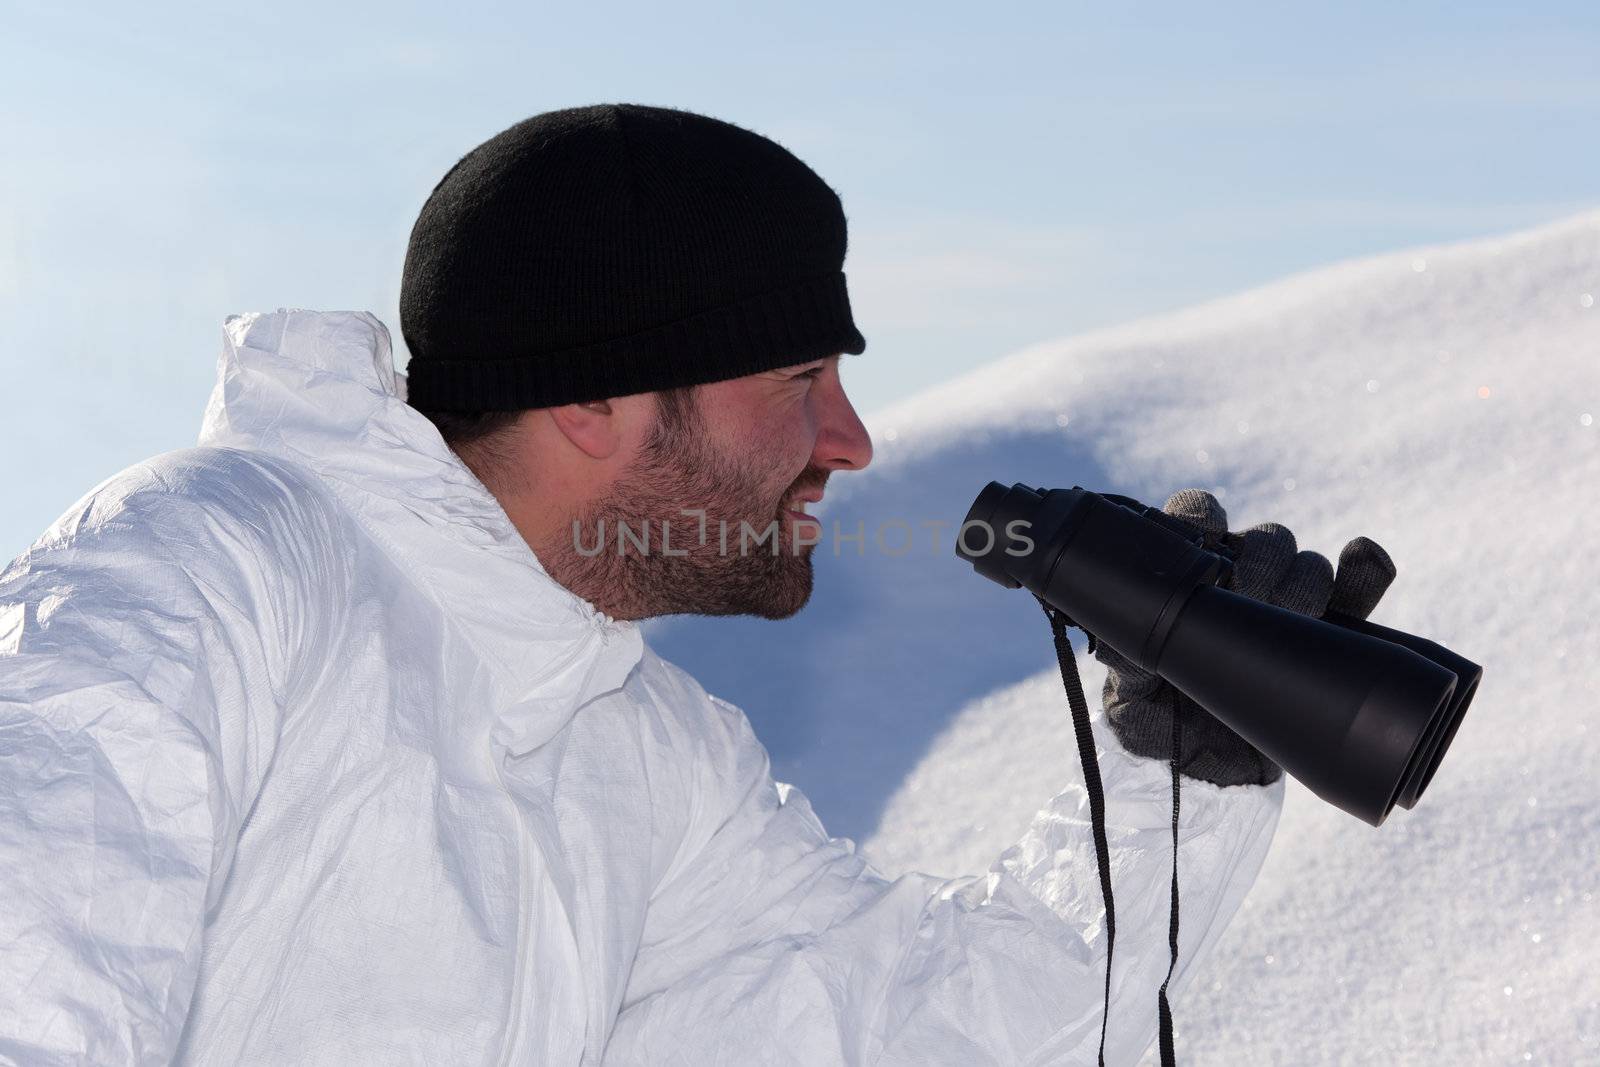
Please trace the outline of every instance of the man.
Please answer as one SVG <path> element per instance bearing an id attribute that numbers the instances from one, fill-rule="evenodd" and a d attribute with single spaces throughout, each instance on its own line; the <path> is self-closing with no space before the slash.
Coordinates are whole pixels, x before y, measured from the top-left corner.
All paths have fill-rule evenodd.
<path id="1" fill-rule="evenodd" d="M 814 524 L 801 513 L 834 474 L 867 466 L 872 446 L 840 383 L 839 356 L 863 351 L 844 289 L 845 220 L 834 192 L 782 147 L 734 125 L 672 109 L 611 105 L 553 111 L 518 124 L 466 155 L 434 189 L 413 231 L 401 299 L 410 373 L 394 373 L 386 329 L 369 314 L 289 311 L 232 317 L 198 447 L 146 460 L 93 489 L 0 576 L 0 1058 L 20 1063 L 1004 1064 L 1093 1062 L 1099 1044 L 1106 931 L 1079 789 L 1064 790 L 985 877 L 884 879 L 845 840 L 829 838 L 799 790 L 777 783 L 744 715 L 644 645 L 636 620 L 669 613 L 793 615 L 811 591 Z M 1136 754 L 1113 742 L 1103 755 L 1119 907 L 1106 1062 L 1133 1063 L 1154 1033 L 1153 990 L 1167 968 L 1167 753 Z M 1234 735 L 1195 723 L 1183 812 L 1184 921 L 1180 981 L 1224 927 L 1262 862 L 1282 799 L 1281 774 Z M 1353 588 L 1274 529 L 1238 562 L 1264 596 L 1296 588 L 1312 613 Z M 1128 746 L 1163 722 L 1151 679 L 1122 664 L 1107 704 Z M 593 552 L 598 532 L 670 522 L 670 543 Z M 1168 505 L 1220 537 L 1227 526 L 1214 498 L 1192 493 Z M 770 540 L 741 552 L 743 529 Z"/>

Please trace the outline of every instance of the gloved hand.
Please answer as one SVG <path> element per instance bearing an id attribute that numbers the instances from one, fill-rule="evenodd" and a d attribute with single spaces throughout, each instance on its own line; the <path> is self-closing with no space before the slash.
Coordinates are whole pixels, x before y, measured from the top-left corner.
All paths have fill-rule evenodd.
<path id="1" fill-rule="evenodd" d="M 1329 609 L 1365 620 L 1396 576 L 1396 568 L 1383 547 L 1363 536 L 1347 542 L 1340 554 L 1337 575 L 1326 557 L 1314 551 L 1300 551 L 1292 532 L 1278 523 L 1263 523 L 1237 533 L 1228 532 L 1226 511 L 1212 493 L 1186 488 L 1171 495 L 1161 510 L 1200 534 L 1207 549 L 1224 546 L 1235 560 L 1233 577 L 1221 587 L 1263 602 L 1321 619 Z M 1187 776 L 1221 785 L 1268 784 L 1282 776 L 1282 769 L 1216 718 L 1161 678 L 1145 671 L 1103 643 L 1097 642 L 1094 655 L 1109 668 L 1102 694 L 1106 718 L 1124 747 L 1134 754 L 1166 760 L 1171 754 L 1173 701 L 1176 696 L 1182 725 L 1179 771 Z"/>

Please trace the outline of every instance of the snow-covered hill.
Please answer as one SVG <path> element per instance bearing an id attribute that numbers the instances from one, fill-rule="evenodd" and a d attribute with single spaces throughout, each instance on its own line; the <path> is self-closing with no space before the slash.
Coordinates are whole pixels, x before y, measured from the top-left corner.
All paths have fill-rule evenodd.
<path id="1" fill-rule="evenodd" d="M 1275 519 L 1332 560 L 1346 539 L 1364 533 L 1390 550 L 1400 574 L 1372 619 L 1440 641 L 1485 666 L 1484 680 L 1453 748 L 1421 804 L 1375 830 L 1292 786 L 1272 856 L 1220 950 L 1177 1006 L 1180 1061 L 1191 1064 L 1600 1063 L 1600 680 L 1600 211 L 1493 240 L 1417 249 L 1338 265 L 1161 317 L 1025 350 L 869 418 L 878 453 L 867 472 L 833 477 L 821 517 L 848 534 L 864 523 L 865 552 L 827 540 L 817 549 L 817 595 L 790 621 L 669 619 L 651 626 L 653 645 L 746 710 L 773 754 L 775 773 L 805 790 L 834 834 L 855 837 L 885 871 L 980 872 L 1023 829 L 1034 810 L 1078 773 L 1046 620 L 1028 595 L 986 583 L 953 557 L 951 536 L 975 494 L 990 479 L 1125 493 L 1157 505 L 1182 486 L 1208 487 L 1227 505 L 1233 529 Z M 1095 708 L 1104 670 L 1080 654 L 1080 669 Z"/>

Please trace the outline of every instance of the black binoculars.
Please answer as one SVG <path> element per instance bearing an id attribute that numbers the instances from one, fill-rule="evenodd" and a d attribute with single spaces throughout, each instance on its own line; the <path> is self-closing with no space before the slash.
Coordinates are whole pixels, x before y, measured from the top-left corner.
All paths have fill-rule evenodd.
<path id="1" fill-rule="evenodd" d="M 977 497 L 956 539 L 956 552 L 982 575 L 1008 588 L 1024 587 L 1087 633 L 1174 686 L 1328 802 L 1378 827 L 1397 803 L 1410 810 L 1422 796 L 1449 748 L 1481 678 L 1482 667 L 1427 639 L 1333 612 L 1317 619 L 1223 589 L 1233 566 L 1225 551 L 1212 551 L 1173 517 L 1135 501 L 1082 489 L 1047 489 L 990 482 Z"/>

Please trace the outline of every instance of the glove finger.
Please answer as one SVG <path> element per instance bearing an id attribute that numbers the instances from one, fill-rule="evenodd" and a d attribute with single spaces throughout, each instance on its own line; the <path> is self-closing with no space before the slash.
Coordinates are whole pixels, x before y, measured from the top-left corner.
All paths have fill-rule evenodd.
<path id="1" fill-rule="evenodd" d="M 1158 676 L 1141 668 L 1107 644 L 1098 642 L 1094 657 L 1106 666 L 1107 672 L 1103 693 L 1107 704 L 1147 698 L 1164 684 Z"/>
<path id="2" fill-rule="evenodd" d="M 1395 578 L 1398 571 L 1390 556 L 1379 544 L 1363 536 L 1350 540 L 1341 551 L 1328 609 L 1361 619 L 1368 617 Z"/>
<path id="3" fill-rule="evenodd" d="M 1223 537 L 1228 531 L 1228 518 L 1225 510 L 1216 497 L 1209 492 L 1196 488 L 1181 489 L 1169 496 L 1162 509 L 1166 513 L 1184 520 L 1199 528 L 1203 533 L 1214 539 Z"/>
<path id="4" fill-rule="evenodd" d="M 1104 642 L 1097 642 L 1093 657 L 1107 667 L 1108 672 L 1128 674 L 1137 673 L 1146 673 L 1129 659 Z"/>
<path id="5" fill-rule="evenodd" d="M 1280 524 L 1269 522 L 1256 525 L 1238 533 L 1228 535 L 1224 540 L 1234 554 L 1234 573 L 1230 588 L 1234 591 L 1257 600 L 1268 601 L 1274 589 L 1279 586 L 1293 563 L 1298 545 L 1292 532 Z"/>
<path id="6" fill-rule="evenodd" d="M 1135 668 L 1130 672 L 1115 670 L 1108 671 L 1102 691 L 1102 706 L 1108 708 L 1130 705 L 1152 700 L 1167 684 L 1158 676 Z"/>
<path id="7" fill-rule="evenodd" d="M 1274 590 L 1269 603 L 1312 617 L 1320 617 L 1326 610 L 1334 583 L 1334 570 L 1329 560 L 1323 554 L 1310 550 L 1297 552 L 1284 578 Z"/>

